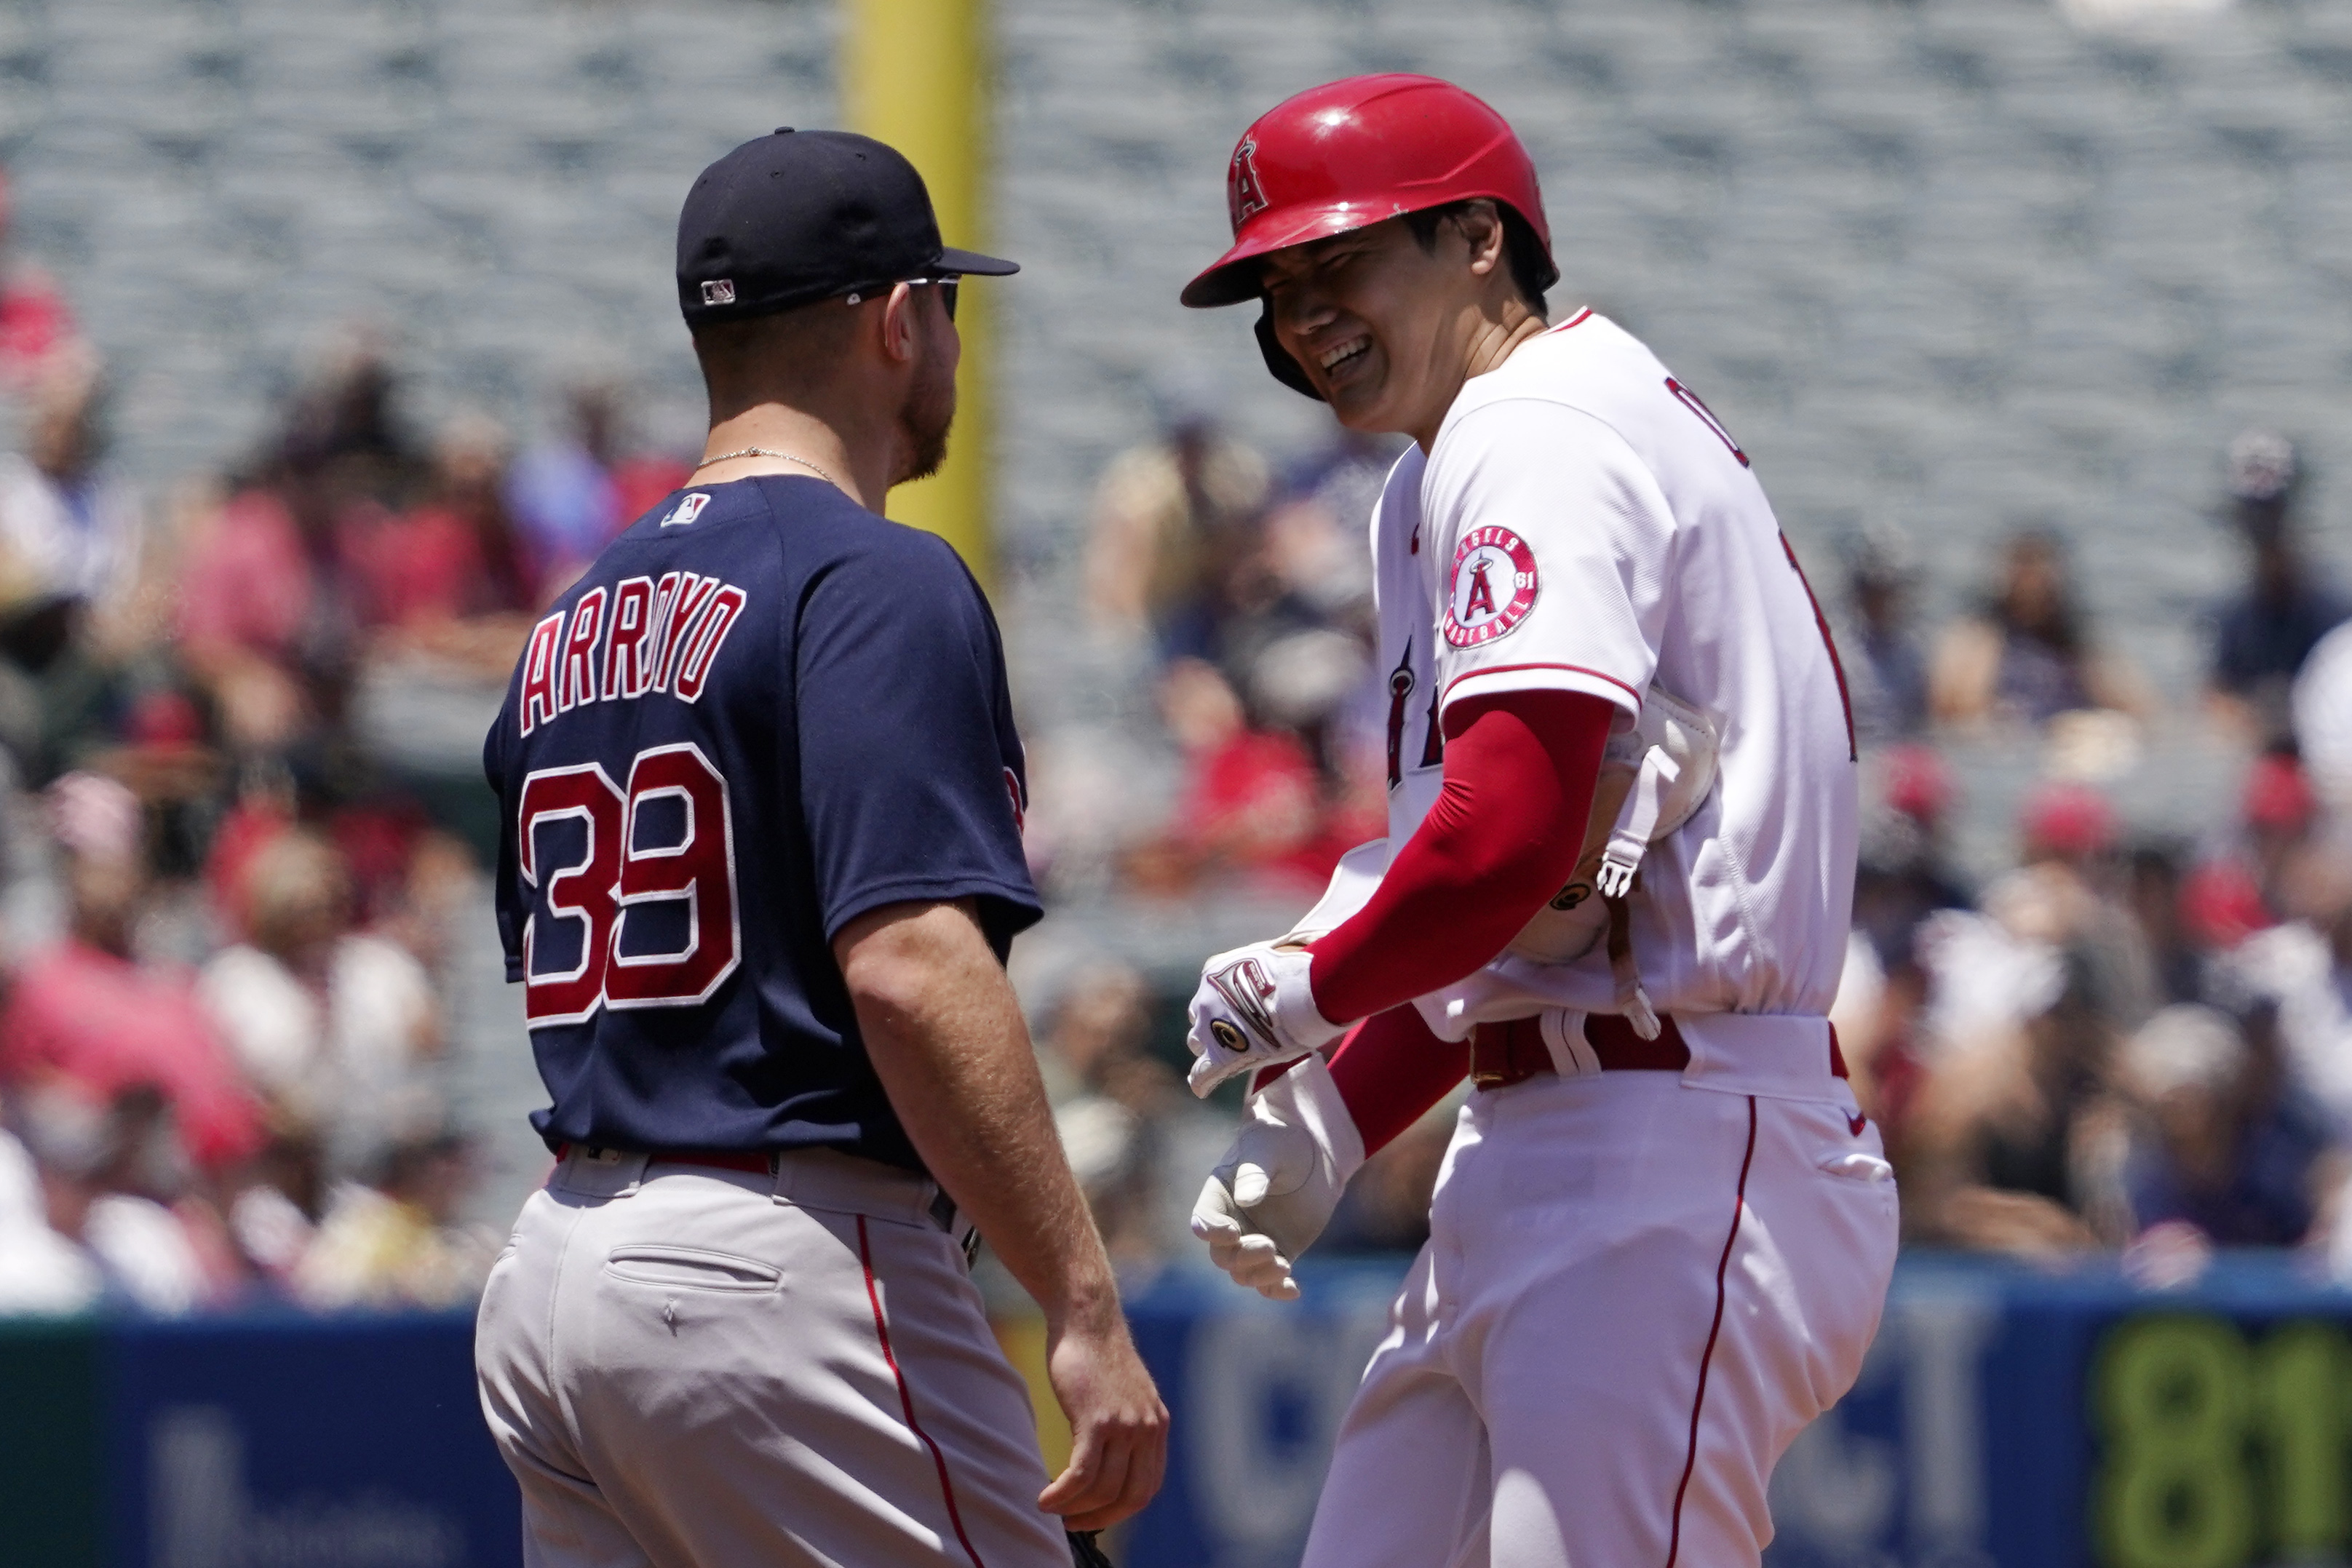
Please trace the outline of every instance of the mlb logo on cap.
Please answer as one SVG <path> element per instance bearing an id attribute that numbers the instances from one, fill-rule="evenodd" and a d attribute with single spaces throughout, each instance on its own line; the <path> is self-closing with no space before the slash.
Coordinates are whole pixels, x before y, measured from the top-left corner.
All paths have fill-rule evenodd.
<path id="1" fill-rule="evenodd" d="M 736 301 L 736 290 L 732 279 L 719 279 L 701 282 L 700 288 L 702 302 L 707 305 L 728 305 Z"/>

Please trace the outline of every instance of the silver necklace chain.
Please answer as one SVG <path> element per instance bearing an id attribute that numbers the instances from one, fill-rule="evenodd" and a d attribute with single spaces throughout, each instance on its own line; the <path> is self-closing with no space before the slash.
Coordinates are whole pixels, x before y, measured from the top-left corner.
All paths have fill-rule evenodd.
<path id="1" fill-rule="evenodd" d="M 758 446 L 751 446 L 705 459 L 694 472 L 733 459 L 752 456 L 762 456 L 793 463 L 808 469 L 836 487 L 845 489 L 839 481 L 817 465 L 795 455 Z"/>

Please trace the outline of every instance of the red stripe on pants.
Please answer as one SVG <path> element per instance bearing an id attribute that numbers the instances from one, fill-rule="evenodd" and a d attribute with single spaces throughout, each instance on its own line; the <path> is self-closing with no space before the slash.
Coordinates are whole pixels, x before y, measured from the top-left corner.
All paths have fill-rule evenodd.
<path id="1" fill-rule="evenodd" d="M 892 1350 L 871 1258 L 866 1216 L 856 1216 L 860 1259 L 882 1354 L 896 1381 L 907 1425 L 929 1451 L 933 1458 L 951 1527 L 973 1568 L 984 1568 L 962 1525 L 942 1450 L 918 1423 L 908 1383 Z"/>
<path id="2" fill-rule="evenodd" d="M 1701 1364 L 1691 1412 L 1685 1465 L 1675 1494 L 1666 1568 L 1675 1568 L 1679 1550 L 1680 1513 L 1696 1465 L 1701 1416 L 1713 1350 L 1717 1344 L 1725 1311 L 1727 1266 L 1744 1216 L 1744 1195 L 1757 1136 L 1758 1116 L 1755 1096 L 1748 1096 L 1748 1134 L 1739 1174 L 1731 1224 L 1717 1269 L 1715 1312 Z"/>

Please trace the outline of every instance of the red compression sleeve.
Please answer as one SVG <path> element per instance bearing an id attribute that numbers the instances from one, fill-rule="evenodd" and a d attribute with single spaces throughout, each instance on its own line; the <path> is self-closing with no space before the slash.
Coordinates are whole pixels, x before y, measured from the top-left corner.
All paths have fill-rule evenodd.
<path id="1" fill-rule="evenodd" d="M 1466 1075 L 1467 1046 L 1437 1039 L 1415 1008 L 1408 1005 L 1372 1017 L 1351 1031 L 1329 1058 L 1329 1069 L 1360 1134 L 1367 1155 L 1378 1151 L 1412 1125 Z"/>
<path id="2" fill-rule="evenodd" d="M 1516 692 L 1459 704 L 1447 711 L 1444 787 L 1424 821 L 1395 857 L 1366 908 L 1310 946 L 1310 985 L 1318 1010 L 1334 1021 L 1369 1018 L 1460 979 L 1494 957 L 1571 875 L 1581 850 L 1599 769 L 1616 709 L 1608 700 L 1584 694 L 1547 690 Z"/>

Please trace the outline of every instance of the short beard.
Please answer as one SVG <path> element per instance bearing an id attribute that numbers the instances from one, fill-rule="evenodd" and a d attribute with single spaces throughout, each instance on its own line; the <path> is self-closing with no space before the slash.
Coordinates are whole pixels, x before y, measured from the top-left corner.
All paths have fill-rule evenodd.
<path id="1" fill-rule="evenodd" d="M 950 432 L 956 413 L 957 391 L 952 372 L 942 372 L 937 357 L 926 355 L 898 413 L 899 430 L 906 442 L 907 461 L 892 485 L 930 477 L 940 470 L 948 455 Z"/>

